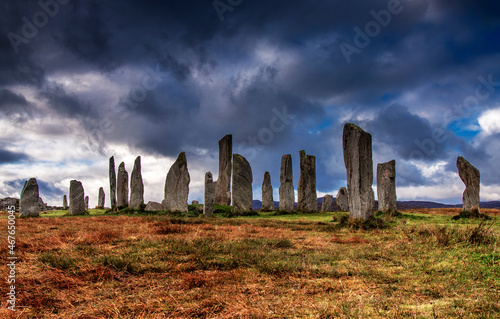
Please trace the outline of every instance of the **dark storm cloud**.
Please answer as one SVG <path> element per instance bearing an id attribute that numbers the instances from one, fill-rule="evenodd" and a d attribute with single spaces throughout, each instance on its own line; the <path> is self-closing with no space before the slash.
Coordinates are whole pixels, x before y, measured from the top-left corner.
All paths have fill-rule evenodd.
<path id="1" fill-rule="evenodd" d="M 408 172 L 398 180 L 398 185 L 422 185 L 428 182 L 413 165 L 402 162 L 418 158 L 429 164 L 436 161 L 452 162 L 457 152 L 467 155 L 486 169 L 491 167 L 491 152 L 485 152 L 489 138 L 478 145 L 472 145 L 446 128 L 449 117 L 460 113 L 453 107 L 474 92 L 478 76 L 492 74 L 495 80 L 500 79 L 499 4 L 492 2 L 437 0 L 401 1 L 402 11 L 391 16 L 391 21 L 358 53 L 351 54 L 349 64 L 340 47 L 343 42 L 355 45 L 356 27 L 363 30 L 374 18 L 372 11 L 377 13 L 388 8 L 388 0 L 364 1 L 245 1 L 225 13 L 222 23 L 211 1 L 74 1 L 66 4 L 30 42 L 19 46 L 19 53 L 15 53 L 7 36 L 9 32 L 22 32 L 22 16 L 30 19 L 40 8 L 35 1 L 4 1 L 0 6 L 0 113 L 5 114 L 19 110 L 32 110 L 31 104 L 11 86 L 27 85 L 35 91 L 49 112 L 38 116 L 50 116 L 61 120 L 78 118 L 84 135 L 103 152 L 108 151 L 106 143 L 125 144 L 141 152 L 174 156 L 183 150 L 201 148 L 216 152 L 218 139 L 232 132 L 235 145 L 242 152 L 259 154 L 251 161 L 258 182 L 265 171 L 270 169 L 276 184 L 281 155 L 291 153 L 294 157 L 294 170 L 298 165 L 298 150 L 317 156 L 318 190 L 336 189 L 345 178 L 341 147 L 342 119 L 347 114 L 374 114 L 374 120 L 358 123 L 373 134 L 375 153 L 390 152 L 398 160 L 399 170 Z M 132 79 L 123 80 L 132 86 L 122 91 L 112 106 L 90 92 L 79 94 L 57 81 L 57 75 L 96 73 L 107 79 L 119 79 L 130 70 L 139 70 Z M 146 91 L 145 97 L 132 108 L 119 101 L 129 98 L 148 72 L 157 67 L 163 73 L 157 87 Z M 262 132 L 269 134 L 270 122 L 285 106 L 295 119 L 266 140 Z M 50 136 L 59 133 L 53 126 L 37 131 Z M 446 133 L 446 138 L 436 142 L 436 129 Z M 467 108 L 466 116 L 480 111 L 479 106 Z M 486 102 L 492 106 L 498 99 L 497 93 Z M 419 94 L 415 99 L 403 100 L 408 93 Z M 271 56 L 266 60 L 257 56 L 258 47 L 264 56 Z M 416 114 L 433 114 L 426 118 Z"/>
<path id="2" fill-rule="evenodd" d="M 39 188 L 39 193 L 40 197 L 44 198 L 45 197 L 49 198 L 53 197 L 60 196 L 62 197 L 65 193 L 61 190 L 59 188 L 55 187 L 49 183 L 42 180 L 37 179 L 37 183 Z M 15 189 L 18 189 L 20 194 L 23 188 L 24 184 L 28 179 L 24 180 L 22 179 L 18 179 L 16 180 L 6 181 L 5 184 Z"/>
<path id="3" fill-rule="evenodd" d="M 373 138 L 374 148 L 377 149 L 377 143 L 383 143 L 390 146 L 400 158 L 407 160 L 421 160 L 432 161 L 448 157 L 446 149 L 449 145 L 451 132 L 438 127 L 433 127 L 426 119 L 410 113 L 406 107 L 401 105 L 394 104 L 382 109 L 374 120 L 366 124 L 367 130 L 373 133 Z M 448 143 L 443 142 L 448 139 Z"/>
<path id="4" fill-rule="evenodd" d="M 0 89 L 0 112 L 5 115 L 11 115 L 16 114 L 24 116 L 25 115 L 29 115 L 31 112 L 31 104 L 27 102 L 26 98 L 24 96 L 15 93 L 7 89 Z"/>
<path id="5" fill-rule="evenodd" d="M 87 104 L 85 101 L 81 101 L 78 97 L 72 95 L 65 92 L 64 88 L 60 85 L 52 84 L 47 87 L 39 93 L 39 97 L 46 100 L 47 104 L 58 116 L 63 117 L 87 116 L 91 119 L 94 114 L 92 112 L 91 105 Z"/>
<path id="6" fill-rule="evenodd" d="M 0 164 L 12 163 L 22 161 L 29 159 L 29 158 L 26 154 L 13 152 L 7 150 L 1 149 L 0 150 Z"/>

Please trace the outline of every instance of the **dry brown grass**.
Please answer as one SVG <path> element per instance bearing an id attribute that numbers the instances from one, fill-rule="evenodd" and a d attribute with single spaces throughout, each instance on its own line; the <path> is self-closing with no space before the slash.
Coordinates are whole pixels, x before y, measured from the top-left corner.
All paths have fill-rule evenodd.
<path id="1" fill-rule="evenodd" d="M 4 307 L 0 311 L 1 318 L 290 318 L 299 317 L 322 318 L 376 317 L 407 318 L 436 316 L 443 317 L 487 315 L 498 311 L 499 283 L 494 277 L 499 273 L 498 262 L 493 258 L 491 269 L 477 271 L 478 265 L 467 258 L 473 253 L 480 255 L 499 248 L 495 244 L 485 247 L 438 246 L 419 228 L 405 234 L 400 228 L 374 231 L 341 229 L 333 230 L 323 223 L 300 221 L 281 222 L 252 220 L 191 219 L 185 220 L 146 216 L 101 216 L 95 217 L 17 219 L 17 270 L 17 313 L 13 314 Z M 6 240 L 1 238 L 0 253 L 7 255 Z M 6 296 L 8 286 L 4 283 L 0 288 L 1 295 Z M 0 267 L 2 275 L 8 271 L 4 262 Z M 7 221 L 3 219 L 0 225 L 5 230 Z M 451 215 L 456 213 L 446 210 L 442 214 Z"/>

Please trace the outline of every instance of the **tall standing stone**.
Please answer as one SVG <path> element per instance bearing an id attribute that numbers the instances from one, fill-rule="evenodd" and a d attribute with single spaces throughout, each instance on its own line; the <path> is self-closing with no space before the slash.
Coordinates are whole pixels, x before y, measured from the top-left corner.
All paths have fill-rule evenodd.
<path id="1" fill-rule="evenodd" d="M 67 195 L 64 195 L 63 198 L 63 210 L 67 210 L 68 208 L 68 206 Z"/>
<path id="2" fill-rule="evenodd" d="M 183 212 L 187 212 L 188 210 L 187 200 L 188 200 L 190 177 L 187 166 L 187 160 L 184 152 L 181 152 L 167 174 L 164 191 L 164 199 L 162 203 L 166 211 Z"/>
<path id="3" fill-rule="evenodd" d="M 84 200 L 85 204 L 85 210 L 88 211 L 89 209 L 89 197 L 87 196 L 86 195 Z"/>
<path id="4" fill-rule="evenodd" d="M 267 170 L 264 175 L 264 177 L 262 187 L 262 205 L 261 210 L 264 211 L 274 211 L 273 191 L 270 174 Z"/>
<path id="5" fill-rule="evenodd" d="M 104 209 L 105 201 L 105 195 L 103 187 L 101 187 L 99 188 L 98 199 L 98 208 L 102 209 L 103 207 Z"/>
<path id="6" fill-rule="evenodd" d="M 293 179 L 292 162 L 292 158 L 290 154 L 282 156 L 281 162 L 280 175 L 279 200 L 279 210 L 290 212 L 294 211 L 294 203 L 295 199 L 294 194 Z"/>
<path id="7" fill-rule="evenodd" d="M 23 188 L 21 192 L 20 203 L 20 212 L 19 217 L 38 217 L 40 212 L 39 199 L 39 189 L 36 178 L 31 178 L 25 182 Z"/>
<path id="8" fill-rule="evenodd" d="M 116 203 L 117 207 L 127 207 L 128 205 L 129 184 L 128 183 L 128 172 L 126 171 L 124 162 L 122 162 L 119 166 L 117 176 L 116 193 L 117 197 L 117 201 Z"/>
<path id="9" fill-rule="evenodd" d="M 343 132 L 343 147 L 344 159 L 347 175 L 347 189 L 348 191 L 350 218 L 359 218 L 365 220 L 373 217 L 374 199 L 374 193 L 372 188 L 373 178 L 372 143 L 372 139 L 371 135 L 352 123 L 346 123 Z"/>
<path id="10" fill-rule="evenodd" d="M 131 174 L 130 185 L 130 198 L 129 207 L 135 210 L 139 210 L 144 202 L 144 187 L 141 170 L 141 158 L 142 157 L 138 156 L 135 161 L 133 170 Z"/>
<path id="11" fill-rule="evenodd" d="M 393 213 L 397 211 L 397 201 L 395 180 L 396 178 L 396 162 L 397 161 L 393 160 L 388 162 L 382 163 L 377 164 L 377 185 L 378 207 L 378 211 Z"/>
<path id="12" fill-rule="evenodd" d="M 300 174 L 298 186 L 298 210 L 304 212 L 310 212 L 317 211 L 317 203 L 316 180 L 315 156 L 310 155 L 306 155 L 305 151 L 301 150 L 299 153 L 300 157 Z"/>
<path id="13" fill-rule="evenodd" d="M 213 177 L 211 172 L 207 172 L 205 176 L 204 202 L 203 211 L 204 216 L 209 217 L 213 216 L 214 205 L 215 195 L 215 184 L 213 180 Z"/>
<path id="14" fill-rule="evenodd" d="M 349 211 L 349 203 L 348 192 L 346 188 L 345 187 L 341 187 L 338 192 L 336 196 L 336 201 L 337 207 L 339 211 Z"/>
<path id="15" fill-rule="evenodd" d="M 242 156 L 238 154 L 233 154 L 233 167 L 232 188 L 233 186 L 232 201 L 233 205 L 232 212 L 237 215 L 248 213 L 253 211 L 252 208 L 253 193 L 252 188 L 253 177 L 252 176 L 252 171 L 249 162 Z"/>
<path id="16" fill-rule="evenodd" d="M 231 177 L 232 167 L 231 163 L 232 155 L 232 135 L 228 134 L 222 138 L 219 142 L 219 168 L 218 179 L 216 183 L 215 194 L 215 203 L 222 205 L 231 205 Z"/>
<path id="17" fill-rule="evenodd" d="M 328 194 L 323 197 L 323 198 L 321 211 L 326 212 L 332 212 L 333 210 L 333 196 Z"/>
<path id="18" fill-rule="evenodd" d="M 480 200 L 480 174 L 479 170 L 472 165 L 466 160 L 462 157 L 457 157 L 457 166 L 460 177 L 466 187 L 465 191 L 463 193 L 463 210 L 467 211 L 471 211 L 477 209 L 479 214 Z"/>
<path id="19" fill-rule="evenodd" d="M 116 191 L 117 182 L 115 170 L 115 165 L 114 158 L 112 155 L 109 160 L 109 170 L 110 190 L 110 202 L 111 208 L 113 208 L 117 206 L 117 202 Z"/>
<path id="20" fill-rule="evenodd" d="M 85 204 L 85 200 L 84 189 L 81 182 L 73 179 L 70 183 L 69 197 L 70 201 L 69 206 L 69 215 L 81 215 L 86 213 Z"/>

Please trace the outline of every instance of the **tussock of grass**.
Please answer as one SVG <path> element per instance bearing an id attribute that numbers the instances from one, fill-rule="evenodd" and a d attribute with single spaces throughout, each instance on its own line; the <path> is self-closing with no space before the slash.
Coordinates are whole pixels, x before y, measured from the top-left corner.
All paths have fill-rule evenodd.
<path id="1" fill-rule="evenodd" d="M 479 209 L 475 208 L 469 211 L 464 210 L 459 213 L 459 214 L 452 217 L 453 220 L 466 219 L 482 219 L 487 220 L 491 219 L 488 215 L 479 212 Z"/>

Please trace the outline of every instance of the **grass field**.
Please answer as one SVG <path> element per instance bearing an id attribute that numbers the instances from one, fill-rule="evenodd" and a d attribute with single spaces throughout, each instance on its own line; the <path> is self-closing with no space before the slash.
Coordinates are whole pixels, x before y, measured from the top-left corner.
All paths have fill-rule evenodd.
<path id="1" fill-rule="evenodd" d="M 7 261 L 0 266 L 4 279 L 0 288 L 4 306 L 0 311 L 0 318 L 498 318 L 500 311 L 500 224 L 493 219 L 482 224 L 480 220 L 451 220 L 459 209 L 404 210 L 402 218 L 385 217 L 385 228 L 365 230 L 339 225 L 341 213 L 294 214 L 276 216 L 270 213 L 238 218 L 225 218 L 219 215 L 213 218 L 142 214 L 110 215 L 101 210 L 92 210 L 90 215 L 79 217 L 64 216 L 65 211 L 48 212 L 35 219 L 16 219 L 16 313 L 7 309 Z M 7 234 L 4 230 L 0 248 L 3 257 L 8 255 Z M 500 216 L 499 210 L 481 210 L 492 217 Z M 7 230 L 6 214 L 1 214 L 1 228 Z"/>

